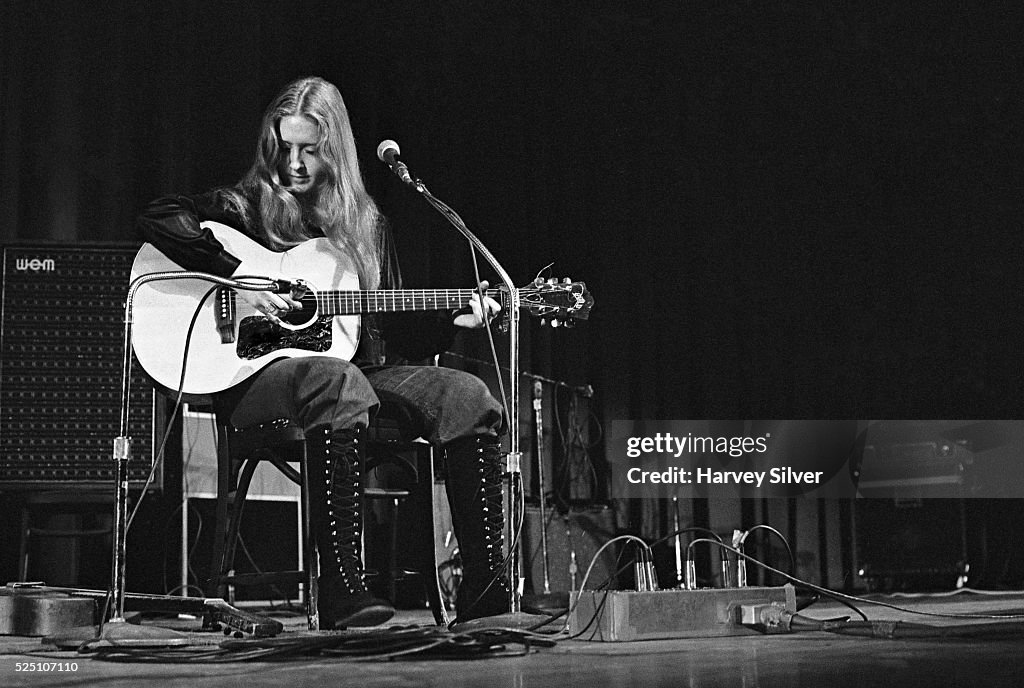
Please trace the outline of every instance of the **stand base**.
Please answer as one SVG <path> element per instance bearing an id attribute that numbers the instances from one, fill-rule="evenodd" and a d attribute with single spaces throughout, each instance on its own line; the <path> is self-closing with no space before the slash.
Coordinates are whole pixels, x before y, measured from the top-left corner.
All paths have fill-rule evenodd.
<path id="1" fill-rule="evenodd" d="M 454 625 L 451 630 L 457 633 L 468 632 L 497 628 L 512 629 L 520 631 L 533 630 L 539 630 L 538 625 L 545 624 L 549 618 L 548 615 L 519 612 L 517 613 L 508 613 L 495 616 L 480 618 Z"/>
<path id="2" fill-rule="evenodd" d="M 169 629 L 152 626 L 143 626 L 120 621 L 112 621 L 105 624 L 98 635 L 96 626 L 81 626 L 43 637 L 42 643 L 66 650 L 77 650 L 84 644 L 94 647 L 181 647 L 190 645 L 191 641 L 188 635 Z"/>
<path id="3" fill-rule="evenodd" d="M 549 593 L 526 594 L 522 597 L 521 604 L 523 611 L 533 614 L 541 614 L 552 615 L 566 611 L 569 607 L 569 592 L 553 592 Z"/>

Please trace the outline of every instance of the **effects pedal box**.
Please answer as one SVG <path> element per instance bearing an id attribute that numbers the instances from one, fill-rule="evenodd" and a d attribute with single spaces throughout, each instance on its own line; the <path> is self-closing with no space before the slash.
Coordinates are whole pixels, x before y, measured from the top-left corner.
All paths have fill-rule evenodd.
<path id="1" fill-rule="evenodd" d="M 663 590 L 647 592 L 625 591 L 586 591 L 571 594 L 574 602 L 579 595 L 575 609 L 571 608 L 569 630 L 574 639 L 585 641 L 620 642 L 663 639 L 749 635 L 760 635 L 759 631 L 740 622 L 743 608 L 771 605 L 793 612 L 797 611 L 794 586 L 788 584 L 780 587 L 754 587 L 688 590 Z"/>

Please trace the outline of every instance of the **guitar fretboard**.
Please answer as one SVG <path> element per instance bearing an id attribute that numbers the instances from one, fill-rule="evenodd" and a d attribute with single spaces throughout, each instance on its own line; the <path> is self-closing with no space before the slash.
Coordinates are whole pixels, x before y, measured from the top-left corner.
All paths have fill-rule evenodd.
<path id="1" fill-rule="evenodd" d="M 430 290 L 386 290 L 364 291 L 325 291 L 315 293 L 319 311 L 325 315 L 345 315 L 365 313 L 409 311 L 442 310 L 457 309 L 467 304 L 476 291 L 471 289 L 434 289 Z M 500 290 L 486 290 L 485 295 L 498 299 Z"/>

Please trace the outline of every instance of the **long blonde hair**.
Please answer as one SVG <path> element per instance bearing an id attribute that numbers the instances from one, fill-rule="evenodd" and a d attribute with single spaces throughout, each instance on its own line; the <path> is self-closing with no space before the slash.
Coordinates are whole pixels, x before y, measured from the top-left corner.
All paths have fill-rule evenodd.
<path id="1" fill-rule="evenodd" d="M 294 246 L 312 237 L 318 227 L 336 248 L 354 260 L 362 289 L 377 289 L 381 278 L 383 217 L 366 190 L 360 170 L 348 112 L 340 92 L 334 85 L 319 77 L 306 77 L 288 84 L 271 103 L 264 114 L 254 164 L 239 183 L 225 193 L 250 228 L 260 231 L 269 242 L 279 248 Z M 308 201 L 300 199 L 282 187 L 277 166 L 282 153 L 277 128 L 282 118 L 294 115 L 306 116 L 317 122 L 319 134 L 317 147 L 326 164 L 326 177 Z"/>

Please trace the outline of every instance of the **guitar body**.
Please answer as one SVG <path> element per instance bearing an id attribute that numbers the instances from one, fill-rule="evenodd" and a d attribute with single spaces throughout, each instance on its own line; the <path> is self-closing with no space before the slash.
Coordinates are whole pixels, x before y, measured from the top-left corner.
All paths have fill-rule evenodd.
<path id="1" fill-rule="evenodd" d="M 225 289 L 199 279 L 175 279 L 145 283 L 135 292 L 132 347 L 143 369 L 157 383 L 174 391 L 180 388 L 187 394 L 204 395 L 222 391 L 243 381 L 279 358 L 321 355 L 351 360 L 359 343 L 360 315 L 325 316 L 316 313 L 316 298 L 303 299 L 304 309 L 288 315 L 285 328 L 277 325 Z M 359 289 L 358 278 L 351 261 L 337 252 L 326 238 L 313 239 L 284 252 L 272 252 L 234 229 L 214 222 L 204 222 L 228 251 L 242 261 L 252 276 L 306 280 L 312 290 Z M 183 270 L 149 243 L 143 246 L 132 265 L 131 279 L 158 272 Z M 198 308 L 198 315 L 189 337 L 189 325 Z M 187 345 L 188 351 L 183 382 L 181 373 Z M 211 287 L 215 287 L 215 293 L 204 299 Z"/>
<path id="2" fill-rule="evenodd" d="M 39 586 L 29 587 L 14 587 L 10 584 L 0 587 L 0 635 L 33 636 L 46 636 L 64 629 L 98 624 L 99 610 L 95 601 L 87 598 L 73 596 L 63 591 Z"/>
<path id="3" fill-rule="evenodd" d="M 9 583 L 0 588 L 0 635 L 46 636 L 60 647 L 76 648 L 83 640 L 74 629 L 98 625 L 108 591 L 73 588 L 50 587 L 39 583 Z M 125 593 L 125 611 L 150 612 L 202 613 L 213 623 L 221 624 L 234 631 L 257 637 L 274 637 L 283 631 L 283 624 L 273 619 L 236 608 L 219 598 L 203 598 L 148 594 Z M 62 633 L 70 639 L 69 643 L 61 643 Z"/>

